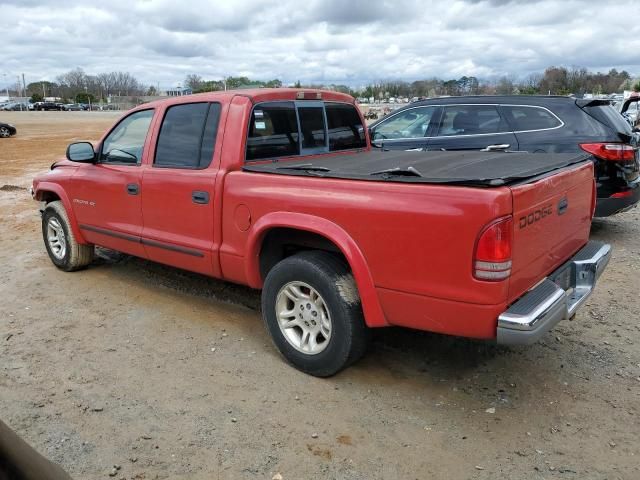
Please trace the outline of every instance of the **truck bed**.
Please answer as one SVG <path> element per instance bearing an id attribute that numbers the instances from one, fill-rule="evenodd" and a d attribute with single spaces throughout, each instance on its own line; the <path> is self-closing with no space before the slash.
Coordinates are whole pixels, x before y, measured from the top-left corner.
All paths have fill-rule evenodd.
<path id="1" fill-rule="evenodd" d="M 453 184 L 469 186 L 497 187 L 534 177 L 585 161 L 589 156 L 584 154 L 556 154 L 507 152 L 453 151 L 388 151 L 374 150 L 350 154 L 324 155 L 320 157 L 311 157 L 306 160 L 294 159 L 285 159 L 251 163 L 244 166 L 245 171 L 286 175 L 310 176 L 358 180 L 440 184 Z"/>

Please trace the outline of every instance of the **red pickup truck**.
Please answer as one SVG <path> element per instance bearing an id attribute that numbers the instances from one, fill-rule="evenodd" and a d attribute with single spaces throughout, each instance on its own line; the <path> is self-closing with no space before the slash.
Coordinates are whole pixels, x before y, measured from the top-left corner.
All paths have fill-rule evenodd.
<path id="1" fill-rule="evenodd" d="M 264 89 L 201 94 L 148 103 L 126 113 L 95 147 L 86 141 L 69 145 L 66 158 L 33 180 L 33 197 L 43 203 L 42 228 L 45 246 L 54 265 L 66 271 L 78 270 L 92 262 L 94 244 L 262 290 L 262 315 L 276 346 L 294 366 L 315 376 L 330 376 L 359 358 L 364 353 L 370 328 L 392 325 L 513 344 L 531 344 L 563 318 L 571 317 L 588 296 L 609 260 L 610 246 L 588 240 L 595 202 L 592 163 L 582 156 L 492 152 L 412 152 L 371 150 L 366 126 L 352 98 L 335 92 L 291 89 Z"/>

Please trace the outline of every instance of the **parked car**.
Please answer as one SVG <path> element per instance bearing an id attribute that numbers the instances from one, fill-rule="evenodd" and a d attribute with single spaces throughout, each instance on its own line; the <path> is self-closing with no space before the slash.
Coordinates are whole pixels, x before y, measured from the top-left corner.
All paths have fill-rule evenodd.
<path id="1" fill-rule="evenodd" d="M 640 94 L 635 94 L 626 99 L 621 101 L 617 105 L 618 110 L 633 128 L 640 126 L 640 110 L 639 106 L 640 98 Z"/>
<path id="2" fill-rule="evenodd" d="M 1 108 L 0 106 L 0 110 L 7 111 L 27 111 L 28 109 L 28 103 L 24 102 L 11 102 L 4 104 Z"/>
<path id="3" fill-rule="evenodd" d="M 357 360 L 365 351 L 370 328 L 393 325 L 514 344 L 533 343 L 559 321 L 572 316 L 589 295 L 610 257 L 610 245 L 588 240 L 595 203 L 593 165 L 586 154 L 557 155 L 484 152 L 395 152 L 370 149 L 362 115 L 351 96 L 329 91 L 286 89 L 260 89 L 199 94 L 147 103 L 127 112 L 96 144 L 81 142 L 68 145 L 67 159 L 53 164 L 49 173 L 36 176 L 31 190 L 35 199 L 43 202 L 42 235 L 52 264 L 67 272 L 89 265 L 97 245 L 262 290 L 262 316 L 276 346 L 294 366 L 315 376 L 329 376 Z"/>
<path id="4" fill-rule="evenodd" d="M 37 102 L 33 104 L 34 106 L 34 110 L 43 111 L 57 110 L 58 111 L 64 110 L 64 105 L 60 103 L 52 102 Z"/>
<path id="5" fill-rule="evenodd" d="M 0 122 L 0 138 L 7 138 L 16 134 L 17 133 L 17 129 L 14 125 Z"/>
<path id="6" fill-rule="evenodd" d="M 370 130 L 374 145 L 387 149 L 526 151 L 537 153 L 570 153 L 589 152 L 594 160 L 598 196 L 596 216 L 605 217 L 635 206 L 640 199 L 640 157 L 638 151 L 638 138 L 607 100 L 584 100 L 567 97 L 541 96 L 470 96 L 438 98 L 415 102 L 372 124 Z"/>
<path id="7" fill-rule="evenodd" d="M 69 103 L 71 104 L 66 104 L 64 109 L 67 111 L 83 111 L 84 109 L 82 105 L 81 104 Z"/>

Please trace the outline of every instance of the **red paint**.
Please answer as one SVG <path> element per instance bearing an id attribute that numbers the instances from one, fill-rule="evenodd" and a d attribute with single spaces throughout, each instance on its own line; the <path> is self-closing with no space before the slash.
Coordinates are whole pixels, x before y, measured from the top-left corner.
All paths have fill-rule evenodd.
<path id="1" fill-rule="evenodd" d="M 147 104 L 135 110 L 155 109 L 140 166 L 93 165 L 62 161 L 57 168 L 34 179 L 35 198 L 42 199 L 49 192 L 61 198 L 69 214 L 77 239 L 257 288 L 263 286 L 259 260 L 263 240 L 270 229 L 282 227 L 317 233 L 334 243 L 350 264 L 360 295 L 367 324 L 373 327 L 395 325 L 478 338 L 494 338 L 497 316 L 514 300 L 584 245 L 588 238 L 593 192 L 593 173 L 591 164 L 518 187 L 481 188 L 375 182 L 243 172 L 246 133 L 253 103 L 296 99 L 298 89 L 262 89 L 188 96 Z M 164 112 L 171 105 L 211 100 L 222 104 L 213 161 L 205 170 L 190 170 L 152 167 L 156 142 Z M 474 278 L 473 269 L 475 248 L 484 229 L 500 218 L 512 217 L 510 231 L 493 232 L 493 244 L 480 240 L 478 259 L 512 259 L 512 275 L 507 280 L 489 281 Z M 566 197 L 570 208 L 559 220 L 556 213 L 519 230 L 519 218 L 550 204 L 555 209 L 559 200 Z M 322 99 L 353 104 L 354 100 L 347 95 L 322 91 Z M 195 190 L 208 193 L 210 200 L 206 205 L 192 203 L 190 194 Z M 128 239 L 79 228 L 80 224 L 109 230 Z M 140 195 L 127 195 L 126 184 L 139 183 Z M 74 199 L 87 200 L 95 204 L 74 203 Z M 348 151 L 325 155 L 350 155 Z M 322 154 L 313 157 L 322 162 Z M 315 99 L 317 91 L 308 93 Z"/>
<path id="2" fill-rule="evenodd" d="M 611 198 L 623 198 L 628 197 L 633 195 L 634 191 L 632 190 L 626 190 L 628 191 L 619 192 L 611 195 Z"/>
<path id="3" fill-rule="evenodd" d="M 635 155 L 636 149 L 632 145 L 619 143 L 587 143 L 579 145 L 583 150 L 602 160 L 617 161 L 631 161 L 635 160 Z"/>

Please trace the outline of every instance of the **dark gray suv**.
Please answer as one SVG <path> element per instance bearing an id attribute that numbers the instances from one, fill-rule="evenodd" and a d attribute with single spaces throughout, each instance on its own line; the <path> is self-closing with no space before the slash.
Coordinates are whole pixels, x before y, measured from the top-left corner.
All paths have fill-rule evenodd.
<path id="1" fill-rule="evenodd" d="M 390 114 L 369 126 L 373 146 L 386 149 L 524 151 L 532 152 L 567 153 L 587 152 L 592 155 L 595 166 L 597 193 L 596 216 L 603 217 L 631 208 L 640 200 L 640 157 L 638 151 L 638 137 L 619 113 L 605 100 L 586 100 L 557 96 L 470 96 L 434 98 L 413 103 Z"/>

